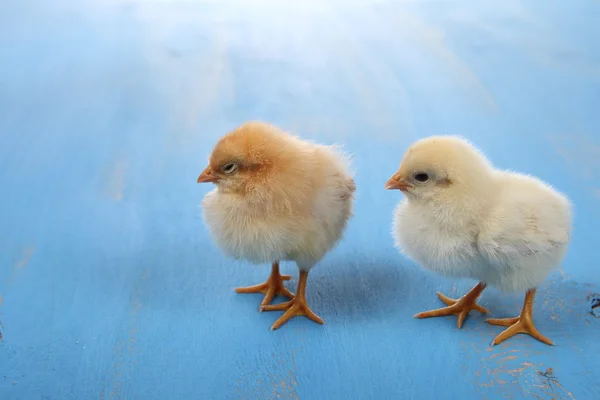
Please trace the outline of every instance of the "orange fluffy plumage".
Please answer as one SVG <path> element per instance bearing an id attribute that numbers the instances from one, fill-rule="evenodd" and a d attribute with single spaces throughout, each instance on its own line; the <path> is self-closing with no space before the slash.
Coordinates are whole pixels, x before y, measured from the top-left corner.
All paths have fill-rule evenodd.
<path id="1" fill-rule="evenodd" d="M 222 137 L 216 145 L 210 157 L 209 165 L 198 178 L 198 182 L 213 182 L 217 187 L 205 196 L 202 203 L 204 220 L 217 245 L 229 256 L 257 264 L 272 263 L 272 273 L 266 283 L 236 290 L 241 293 L 261 292 L 265 294 L 260 311 L 282 310 L 286 312 L 273 324 L 272 329 L 276 329 L 294 316 L 303 315 L 318 323 L 323 323 L 322 319 L 312 312 L 306 303 L 305 288 L 309 271 L 340 239 L 352 214 L 355 186 L 350 170 L 348 158 L 335 147 L 316 144 L 302 140 L 271 125 L 260 122 L 248 122 Z M 283 281 L 291 278 L 279 274 L 279 262 L 285 260 L 295 261 L 301 273 L 296 296 L 285 288 Z M 291 300 L 281 304 L 269 305 L 276 294 L 288 296 Z"/>

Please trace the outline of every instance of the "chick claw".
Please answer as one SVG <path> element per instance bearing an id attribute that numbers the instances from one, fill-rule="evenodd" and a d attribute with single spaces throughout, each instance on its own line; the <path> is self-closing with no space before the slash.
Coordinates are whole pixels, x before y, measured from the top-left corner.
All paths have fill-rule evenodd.
<path id="1" fill-rule="evenodd" d="M 445 307 L 429 311 L 419 313 L 414 316 L 416 318 L 426 318 L 453 315 L 457 315 L 457 329 L 461 328 L 465 319 L 472 310 L 476 310 L 483 314 L 490 312 L 488 310 L 476 304 L 476 300 L 485 287 L 483 284 L 479 284 L 459 300 L 452 299 L 438 292 L 437 295 L 441 301 L 445 303 L 448 307 Z"/>
<path id="2" fill-rule="evenodd" d="M 304 316 L 317 323 L 324 324 L 324 321 L 312 311 L 306 302 L 305 297 L 297 296 L 289 301 L 274 305 L 265 305 L 260 307 L 261 311 L 281 311 L 285 310 L 285 313 L 279 318 L 275 322 L 271 327 L 271 330 L 275 330 L 292 318 L 296 316 Z"/>
<path id="3" fill-rule="evenodd" d="M 521 315 L 519 317 L 495 319 L 486 319 L 486 322 L 492 325 L 504 326 L 508 328 L 495 337 L 491 345 L 496 345 L 515 335 L 520 333 L 527 334 L 548 345 L 555 345 L 551 340 L 540 333 L 535 326 L 533 322 L 532 315 L 533 298 L 535 294 L 535 290 L 530 290 L 527 294 Z"/>
<path id="4" fill-rule="evenodd" d="M 279 274 L 279 266 L 274 264 L 272 272 L 270 276 L 266 282 L 254 286 L 235 288 L 236 293 L 262 293 L 266 295 L 261 303 L 261 307 L 264 306 L 269 305 L 276 295 L 281 295 L 293 299 L 294 295 L 283 285 L 283 281 L 290 280 L 292 276 Z"/>
<path id="5" fill-rule="evenodd" d="M 523 333 L 524 334 L 528 334 L 538 340 L 548 345 L 555 345 L 552 341 L 540 333 L 534 325 L 527 322 L 527 320 L 516 317 L 515 318 L 493 319 L 487 319 L 486 322 L 492 325 L 507 326 L 508 328 L 494 338 L 491 345 L 497 345 L 517 334 Z"/>

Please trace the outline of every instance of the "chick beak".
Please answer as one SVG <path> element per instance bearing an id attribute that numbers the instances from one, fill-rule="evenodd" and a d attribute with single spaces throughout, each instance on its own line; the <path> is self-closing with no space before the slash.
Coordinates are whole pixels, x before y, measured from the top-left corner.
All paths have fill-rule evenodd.
<path id="1" fill-rule="evenodd" d="M 208 166 L 201 174 L 197 179 L 197 183 L 202 183 L 217 182 L 218 178 L 212 174 L 212 170 L 210 166 Z"/>
<path id="2" fill-rule="evenodd" d="M 411 187 L 411 185 L 407 183 L 406 182 L 403 177 L 399 176 L 400 175 L 394 175 L 386 182 L 385 187 L 386 190 L 392 190 L 396 189 L 399 190 L 404 191 Z"/>

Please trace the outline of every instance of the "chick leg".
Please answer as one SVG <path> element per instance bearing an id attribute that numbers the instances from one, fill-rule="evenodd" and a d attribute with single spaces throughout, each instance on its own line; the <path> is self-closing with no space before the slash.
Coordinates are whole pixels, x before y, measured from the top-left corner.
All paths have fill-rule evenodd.
<path id="1" fill-rule="evenodd" d="M 261 293 L 265 294 L 263 301 L 261 302 L 261 306 L 269 305 L 276 295 L 282 295 L 292 299 L 294 298 L 294 294 L 289 291 L 283 284 L 283 281 L 290 280 L 292 276 L 286 275 L 281 275 L 279 269 L 279 262 L 275 261 L 272 265 L 272 271 L 270 276 L 266 282 L 257 285 L 246 287 L 237 288 L 234 290 L 238 293 Z"/>
<path id="2" fill-rule="evenodd" d="M 506 326 L 509 327 L 493 339 L 492 345 L 496 345 L 513 336 L 520 333 L 528 334 L 538 340 L 549 345 L 555 345 L 551 340 L 544 336 L 538 331 L 533 322 L 532 315 L 533 302 L 535 297 L 536 289 L 530 289 L 526 294 L 524 303 L 520 317 L 497 319 L 487 319 L 486 322 L 492 325 Z"/>
<path id="3" fill-rule="evenodd" d="M 438 292 L 437 294 L 441 301 L 445 303 L 447 307 L 419 313 L 414 316 L 416 318 L 426 318 L 453 315 L 457 315 L 457 326 L 460 330 L 464 321 L 471 310 L 476 310 L 484 314 L 489 312 L 488 310 L 476 304 L 477 299 L 485 288 L 487 284 L 480 282 L 470 291 L 460 299 L 458 300 L 451 299 Z"/>
<path id="4" fill-rule="evenodd" d="M 267 305 L 261 306 L 261 311 L 280 311 L 285 310 L 285 313 L 271 326 L 271 330 L 275 330 L 292 318 L 296 316 L 305 316 L 311 320 L 320 324 L 324 324 L 324 321 L 313 312 L 309 307 L 306 301 L 305 295 L 306 283 L 308 275 L 307 271 L 301 271 L 299 277 L 299 281 L 296 296 L 290 301 L 274 305 Z"/>

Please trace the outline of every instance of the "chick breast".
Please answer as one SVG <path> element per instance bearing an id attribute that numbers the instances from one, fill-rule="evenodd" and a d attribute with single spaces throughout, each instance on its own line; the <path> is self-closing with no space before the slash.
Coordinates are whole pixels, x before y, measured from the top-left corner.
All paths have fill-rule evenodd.
<path id="1" fill-rule="evenodd" d="M 567 250 L 571 229 L 571 206 L 567 198 L 536 178 L 508 172 L 498 172 L 494 175 L 497 196 L 484 215 L 466 216 L 450 225 L 441 223 L 430 208 L 404 201 L 396 208 L 393 231 L 396 243 L 402 252 L 426 268 L 445 276 L 470 278 L 485 282 L 503 291 L 522 291 L 538 286 L 561 261 Z"/>
<path id="2" fill-rule="evenodd" d="M 475 244 L 477 231 L 474 221 L 469 225 L 461 221 L 455 226 L 441 223 L 435 214 L 431 213 L 429 207 L 404 200 L 395 208 L 392 231 L 396 245 L 400 252 L 417 262 L 422 266 L 439 274 L 449 277 L 470 278 L 477 274 L 480 258 Z"/>
<path id="3" fill-rule="evenodd" d="M 270 263 L 276 260 L 289 260 L 296 261 L 300 269 L 309 270 L 340 240 L 352 212 L 355 187 L 349 170 L 346 156 L 332 147 L 308 144 L 303 145 L 308 147 L 299 152 L 306 167 L 304 176 L 296 179 L 306 179 L 302 186 L 310 189 L 301 191 L 277 191 L 267 186 L 261 196 L 292 196 L 296 197 L 288 203 L 298 204 L 297 208 L 271 208 L 266 203 L 252 204 L 244 196 L 222 193 L 217 188 L 206 195 L 202 203 L 204 220 L 217 245 L 228 255 L 237 259 L 244 259 L 253 263 Z M 273 198 L 274 202 L 286 202 L 285 199 Z M 286 183 L 300 186 L 300 181 Z"/>

